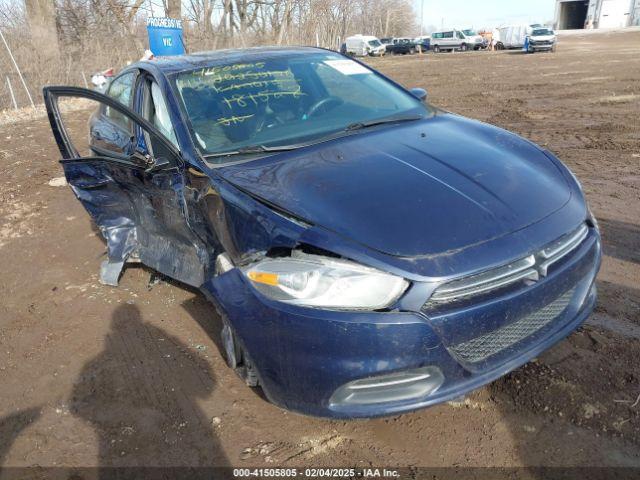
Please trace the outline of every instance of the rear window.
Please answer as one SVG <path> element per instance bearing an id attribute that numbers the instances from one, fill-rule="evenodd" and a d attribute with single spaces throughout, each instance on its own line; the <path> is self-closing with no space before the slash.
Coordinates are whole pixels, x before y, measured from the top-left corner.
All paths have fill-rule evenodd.
<path id="1" fill-rule="evenodd" d="M 113 80 L 106 94 L 126 107 L 131 108 L 132 105 L 133 95 L 132 96 L 134 82 L 136 74 L 132 72 L 120 76 Z M 117 111 L 107 106 L 104 113 L 115 123 L 125 128 L 129 128 L 129 118 Z"/>

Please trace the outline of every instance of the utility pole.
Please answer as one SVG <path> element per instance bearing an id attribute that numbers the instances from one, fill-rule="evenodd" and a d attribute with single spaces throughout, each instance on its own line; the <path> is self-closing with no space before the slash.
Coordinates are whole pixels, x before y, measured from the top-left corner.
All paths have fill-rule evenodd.
<path id="1" fill-rule="evenodd" d="M 423 34 L 423 30 L 424 14 L 424 0 L 421 0 L 421 5 L 420 24 L 420 35 L 422 38 Z"/>

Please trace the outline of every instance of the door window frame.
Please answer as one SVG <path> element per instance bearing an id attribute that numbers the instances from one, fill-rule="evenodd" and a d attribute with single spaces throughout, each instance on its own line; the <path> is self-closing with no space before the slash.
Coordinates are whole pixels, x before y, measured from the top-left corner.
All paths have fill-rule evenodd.
<path id="1" fill-rule="evenodd" d="M 161 142 L 164 149 L 169 153 L 169 164 L 162 168 L 167 169 L 184 166 L 184 161 L 176 147 L 160 132 L 153 125 L 132 109 L 124 106 L 119 102 L 111 97 L 85 88 L 61 86 L 48 86 L 43 89 L 45 103 L 53 134 L 62 156 L 61 162 L 85 161 L 89 159 L 107 160 L 140 168 L 148 169 L 149 165 L 145 163 L 135 155 L 135 147 L 133 155 L 125 159 L 120 156 L 101 155 L 95 156 L 82 156 L 75 147 L 64 125 L 64 121 L 60 113 L 59 98 L 82 98 L 100 103 L 101 110 L 106 106 L 114 109 L 129 118 L 131 124 L 133 140 L 137 146 L 137 135 L 133 134 L 134 126 L 139 128 L 143 131 L 153 135 Z M 134 104 L 138 101 L 134 98 Z"/>
<path id="2" fill-rule="evenodd" d="M 106 96 L 117 101 L 114 97 L 109 94 L 115 83 L 127 76 L 133 76 L 130 87 L 131 89 L 129 100 L 129 105 L 125 105 L 120 102 L 117 102 L 128 108 L 133 110 L 135 105 L 137 93 L 137 87 L 139 76 L 139 71 L 136 69 L 124 71 L 112 80 L 105 92 Z M 104 118 L 124 131 L 128 129 L 132 130 L 131 124 L 127 125 L 124 125 L 111 117 L 107 106 L 102 105 L 101 112 Z"/>

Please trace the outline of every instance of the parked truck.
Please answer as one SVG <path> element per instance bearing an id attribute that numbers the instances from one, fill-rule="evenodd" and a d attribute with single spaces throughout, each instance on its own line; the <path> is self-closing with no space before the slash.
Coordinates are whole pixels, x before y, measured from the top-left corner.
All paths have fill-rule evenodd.
<path id="1" fill-rule="evenodd" d="M 385 47 L 387 53 L 394 54 L 413 54 L 418 51 L 418 47 L 414 40 L 410 38 L 406 38 L 384 38 L 380 40 Z"/>

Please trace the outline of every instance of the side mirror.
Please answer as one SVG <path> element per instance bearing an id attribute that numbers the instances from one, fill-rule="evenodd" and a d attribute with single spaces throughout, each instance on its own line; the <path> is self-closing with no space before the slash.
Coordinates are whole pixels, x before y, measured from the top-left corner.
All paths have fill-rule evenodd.
<path id="1" fill-rule="evenodd" d="M 412 88 L 411 90 L 410 88 L 410 93 L 423 102 L 426 101 L 428 95 L 426 90 L 422 88 Z"/>

